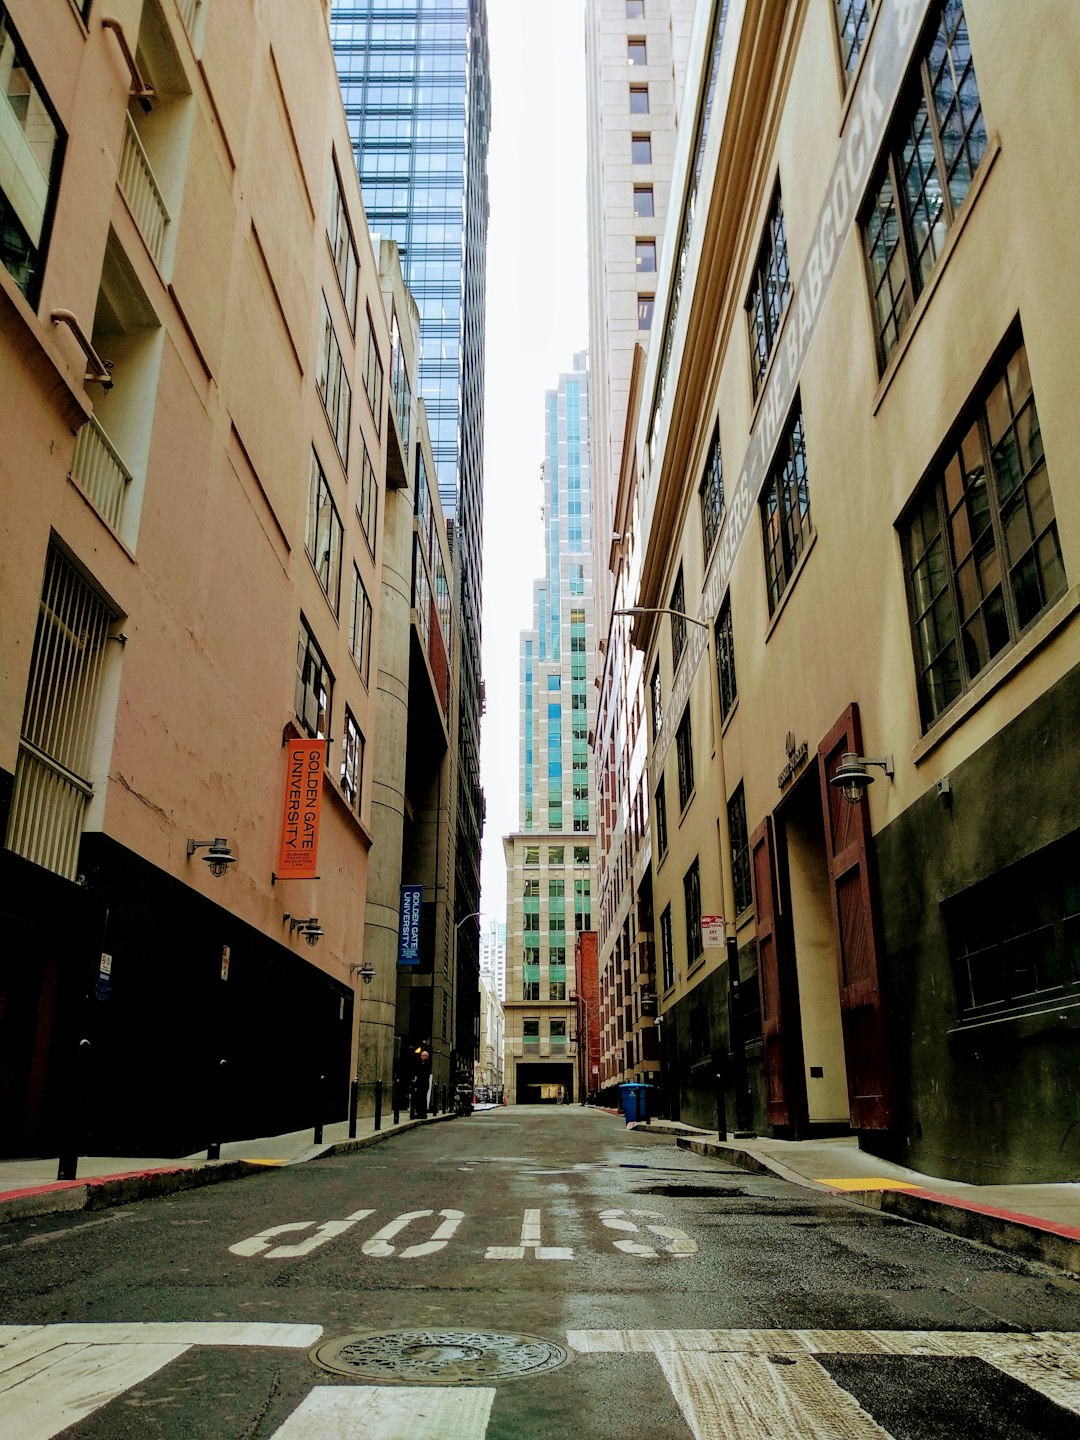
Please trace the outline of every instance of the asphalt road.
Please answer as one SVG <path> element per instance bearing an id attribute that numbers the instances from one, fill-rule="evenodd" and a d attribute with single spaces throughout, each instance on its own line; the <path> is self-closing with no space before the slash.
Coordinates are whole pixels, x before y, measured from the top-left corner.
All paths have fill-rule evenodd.
<path id="1" fill-rule="evenodd" d="M 624 1130 L 617 1118 L 572 1107 L 512 1107 L 415 1130 L 364 1151 L 106 1212 L 50 1217 L 0 1228 L 0 1435 L 5 1440 L 41 1440 L 58 1433 L 84 1440 L 510 1440 L 660 1440 L 894 1436 L 898 1440 L 1080 1440 L 1080 1285 L 1039 1268 L 773 1178 L 750 1175 L 679 1150 L 673 1142 Z"/>

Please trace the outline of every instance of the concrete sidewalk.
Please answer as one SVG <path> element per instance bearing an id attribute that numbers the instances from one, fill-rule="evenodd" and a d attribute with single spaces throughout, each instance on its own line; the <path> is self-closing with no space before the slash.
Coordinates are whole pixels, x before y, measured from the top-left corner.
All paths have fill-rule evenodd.
<path id="1" fill-rule="evenodd" d="M 395 1126 L 391 1116 L 384 1118 L 379 1132 L 374 1130 L 373 1116 L 358 1118 L 356 1139 L 349 1139 L 347 1120 L 325 1125 L 322 1143 L 315 1145 L 313 1128 L 272 1137 L 222 1143 L 220 1160 L 208 1161 L 205 1151 L 178 1159 L 99 1157 L 79 1157 L 76 1180 L 57 1181 L 57 1158 L 0 1161 L 0 1223 L 56 1212 L 105 1209 L 110 1206 L 261 1173 L 267 1168 L 302 1163 L 322 1156 L 348 1154 L 419 1126 L 452 1119 L 448 1113 L 419 1120 L 402 1119 Z"/>
<path id="2" fill-rule="evenodd" d="M 854 1137 L 799 1141 L 736 1138 L 721 1144 L 712 1133 L 674 1122 L 660 1120 L 634 1126 L 639 1130 L 676 1135 L 680 1147 L 750 1170 L 767 1172 L 812 1189 L 820 1189 L 886 1213 L 918 1222 L 1076 1274 L 1080 1274 L 1080 1183 L 979 1185 L 925 1176 L 862 1151 Z"/>

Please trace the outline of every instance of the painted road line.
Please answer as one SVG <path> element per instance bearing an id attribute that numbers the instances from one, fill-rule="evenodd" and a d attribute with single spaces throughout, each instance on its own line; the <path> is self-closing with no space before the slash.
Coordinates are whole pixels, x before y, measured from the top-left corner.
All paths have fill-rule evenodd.
<path id="1" fill-rule="evenodd" d="M 0 1331 L 0 1434 L 7 1440 L 48 1440 L 140 1383 L 197 1344 L 310 1348 L 322 1335 L 322 1326 L 300 1325 L 165 1322 L 145 1324 L 64 1324 L 52 1326 L 6 1327 Z"/>
<path id="2" fill-rule="evenodd" d="M 489 1246 L 485 1253 L 485 1260 L 522 1260 L 528 1250 L 532 1250 L 538 1260 L 574 1260 L 573 1247 L 551 1246 L 546 1247 L 541 1244 L 541 1209 L 529 1209 L 524 1212 L 520 1243 L 516 1246 Z"/>
<path id="3" fill-rule="evenodd" d="M 432 1217 L 435 1212 L 426 1209 L 400 1214 L 363 1244 L 361 1253 L 378 1258 L 390 1257 L 396 1253 L 396 1247 L 389 1242 L 414 1221 Z M 432 1254 L 444 1248 L 464 1217 L 464 1212 L 451 1209 L 445 1209 L 439 1212 L 443 1222 L 435 1230 L 430 1240 L 405 1247 L 400 1253 L 400 1259 L 410 1259 Z"/>
<path id="4" fill-rule="evenodd" d="M 364 1440 L 484 1440 L 495 1395 L 495 1388 L 412 1386 L 326 1386 L 313 1390 L 274 1435 L 273 1440 L 358 1440 L 362 1436 Z"/>
<path id="5" fill-rule="evenodd" d="M 919 1188 L 917 1184 L 879 1177 L 866 1177 L 864 1178 L 821 1178 L 816 1183 L 839 1191 L 850 1192 L 892 1190 L 904 1191 L 915 1190 Z"/>
<path id="6" fill-rule="evenodd" d="M 844 1440 L 891 1440 L 890 1434 L 877 1425 L 852 1396 L 809 1355 L 804 1357 L 660 1352 L 657 1359 L 695 1440 L 803 1440 L 809 1436 L 829 1436 Z"/>
<path id="7" fill-rule="evenodd" d="M 780 1355 L 795 1359 L 820 1354 L 844 1354 L 978 1358 L 1075 1414 L 1080 1415 L 1080 1332 L 1035 1332 L 1027 1334 L 981 1332 L 770 1330 L 667 1330 L 645 1331 L 592 1330 L 567 1332 L 569 1346 L 580 1353 L 655 1353 L 663 1365 L 665 1356 L 702 1355 L 766 1357 Z"/>
<path id="8" fill-rule="evenodd" d="M 649 1224 L 645 1228 L 664 1242 L 660 1252 L 654 1247 L 630 1240 L 615 1240 L 613 1246 L 624 1253 L 655 1259 L 661 1253 L 666 1255 L 683 1256 L 697 1253 L 699 1246 L 683 1231 L 673 1226 Z M 616 1208 L 600 1212 L 600 1218 L 605 1226 L 614 1230 L 637 1233 L 639 1228 L 633 1221 L 626 1219 L 627 1214 L 641 1219 L 663 1221 L 665 1217 L 660 1213 L 637 1209 L 625 1210 Z"/>
<path id="9" fill-rule="evenodd" d="M 316 1225 L 316 1221 L 290 1222 L 267 1228 L 255 1236 L 230 1246 L 230 1252 L 246 1258 L 263 1253 L 266 1258 L 295 1258 L 306 1255 L 349 1229 L 355 1224 L 374 1213 L 373 1209 L 362 1209 L 339 1221 L 329 1221 L 319 1225 L 314 1234 L 298 1244 L 271 1247 L 272 1240 L 280 1235 L 305 1231 Z"/>

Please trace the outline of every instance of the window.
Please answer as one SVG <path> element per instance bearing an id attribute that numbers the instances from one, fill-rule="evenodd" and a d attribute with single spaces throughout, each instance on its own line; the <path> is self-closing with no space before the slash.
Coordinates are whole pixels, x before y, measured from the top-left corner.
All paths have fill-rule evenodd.
<path id="1" fill-rule="evenodd" d="M 653 186 L 635 186 L 633 191 L 634 213 L 638 218 L 652 218 L 654 214 L 654 201 Z"/>
<path id="2" fill-rule="evenodd" d="M 526 1049 L 539 1049 L 539 1036 L 540 1022 L 538 1018 L 523 1019 L 523 1041 Z"/>
<path id="3" fill-rule="evenodd" d="M 707 561 L 723 523 L 725 505 L 722 463 L 718 425 L 714 429 L 699 491 L 701 509 L 704 550 Z"/>
<path id="4" fill-rule="evenodd" d="M 526 867 L 539 866 L 540 862 L 539 850 L 539 846 L 526 846 L 524 854 L 524 864 Z"/>
<path id="5" fill-rule="evenodd" d="M 724 599 L 715 627 L 716 660 L 718 685 L 720 700 L 721 719 L 725 721 L 737 698 L 737 691 L 730 595 Z"/>
<path id="6" fill-rule="evenodd" d="M 320 583 L 336 615 L 339 610 L 342 539 L 343 533 L 342 524 L 331 495 L 328 483 L 317 456 L 313 450 L 309 487 L 309 496 L 305 540 L 305 547 Z"/>
<path id="7" fill-rule="evenodd" d="M 364 380 L 365 390 L 375 423 L 376 433 L 380 433 L 382 408 L 384 375 L 383 363 L 379 354 L 369 308 L 367 316 L 368 325 L 364 367 Z"/>
<path id="8" fill-rule="evenodd" d="M 659 661 L 656 661 L 650 682 L 651 710 L 654 742 L 662 727 L 663 719 L 663 711 L 662 688 Z"/>
<path id="9" fill-rule="evenodd" d="M 665 908 L 660 917 L 662 984 L 664 992 L 668 990 L 675 984 L 673 945 L 672 938 L 672 916 L 670 903 Z"/>
<path id="10" fill-rule="evenodd" d="M 686 708 L 680 722 L 676 737 L 678 768 L 680 811 L 685 809 L 694 791 L 694 778 L 691 725 L 689 707 Z"/>
<path id="11" fill-rule="evenodd" d="M 657 853 L 660 859 L 667 853 L 668 843 L 665 778 L 661 773 L 660 781 L 655 792 L 655 808 Z"/>
<path id="12" fill-rule="evenodd" d="M 645 18 L 645 5 L 644 0 L 625 0 L 626 18 L 630 19 Z"/>
<path id="13" fill-rule="evenodd" d="M 927 727 L 1040 614 L 1065 592 L 1066 580 L 1025 345 L 1021 344 L 994 370 L 962 427 L 961 436 L 921 488 L 912 511 L 900 525 L 923 724 Z"/>
<path id="14" fill-rule="evenodd" d="M 351 330 L 355 330 L 358 265 L 358 255 L 351 231 L 341 189 L 340 177 L 335 160 L 331 168 L 330 195 L 328 213 L 327 236 L 334 259 L 335 267 Z"/>
<path id="15" fill-rule="evenodd" d="M 955 971 L 959 1006 L 963 1020 L 977 1020 L 994 1014 L 1031 1012 L 1080 1003 L 1080 830 L 988 877 L 944 903 L 943 911 Z"/>
<path id="16" fill-rule="evenodd" d="M 812 532 L 804 433 L 800 402 L 798 397 L 792 418 L 778 448 L 777 457 L 760 501 L 770 615 L 774 611 L 790 580 Z"/>
<path id="17" fill-rule="evenodd" d="M 657 256 L 655 239 L 638 239 L 635 244 L 636 256 L 636 269 L 639 274 L 656 272 L 656 260 Z"/>
<path id="18" fill-rule="evenodd" d="M 565 979 L 559 980 L 549 978 L 548 988 L 549 992 L 548 997 L 550 1001 L 565 1002 L 566 998 L 566 984 Z"/>
<path id="19" fill-rule="evenodd" d="M 870 186 L 870 201 L 861 219 L 874 310 L 880 364 L 884 367 L 940 254 L 948 231 L 967 194 L 975 171 L 987 147 L 987 137 L 962 4 L 959 0 L 938 5 L 938 19 L 901 97 L 897 122 L 885 156 Z"/>
<path id="20" fill-rule="evenodd" d="M 574 883 L 575 891 L 575 923 L 577 932 L 591 929 L 591 884 L 589 879 L 576 879 Z"/>
<path id="21" fill-rule="evenodd" d="M 872 0 L 834 0 L 841 57 L 846 76 L 850 79 L 856 68 L 868 27 Z"/>
<path id="22" fill-rule="evenodd" d="M 646 42 L 644 38 L 630 38 L 627 43 L 627 54 L 628 64 L 632 67 L 647 65 L 647 53 Z"/>
<path id="23" fill-rule="evenodd" d="M 356 503 L 357 514 L 369 546 L 374 554 L 377 504 L 377 485 L 375 473 L 366 444 L 360 436 L 362 457 Z"/>
<path id="24" fill-rule="evenodd" d="M 753 902 L 749 843 L 744 789 L 741 782 L 728 803 L 728 816 L 733 876 L 733 884 L 736 915 L 749 908 Z"/>
<path id="25" fill-rule="evenodd" d="M 693 965 L 704 953 L 701 925 L 701 911 L 699 861 L 696 857 L 683 879 L 686 932 L 687 959 L 688 965 Z"/>
<path id="26" fill-rule="evenodd" d="M 634 165 L 647 165 L 652 163 L 651 144 L 651 137 L 647 134 L 633 134 L 631 138 L 631 160 Z"/>
<path id="27" fill-rule="evenodd" d="M 590 864 L 590 852 L 588 846 L 575 845 L 573 848 L 573 862 L 575 866 L 584 865 L 586 866 Z"/>
<path id="28" fill-rule="evenodd" d="M 107 640 L 116 616 L 61 551 L 49 545 L 37 616 L 5 844 L 8 849 L 72 881 L 76 879 L 84 815 L 92 794 L 91 765 Z M 0 49 L 0 58 L 10 58 L 10 52 Z"/>
<path id="29" fill-rule="evenodd" d="M 638 294 L 637 301 L 638 329 L 647 330 L 651 328 L 654 306 L 654 296 L 647 294 Z"/>
<path id="30" fill-rule="evenodd" d="M 341 768 L 341 788 L 351 808 L 359 813 L 361 806 L 363 776 L 364 738 L 347 706 L 345 712 L 344 735 Z"/>
<path id="31" fill-rule="evenodd" d="M 677 671 L 686 643 L 686 621 L 684 617 L 686 610 L 683 570 L 681 564 L 670 597 L 669 606 L 672 612 L 670 617 L 671 627 L 672 662 L 673 672 Z"/>
<path id="32" fill-rule="evenodd" d="M 0 220 L 0 260 L 32 306 L 39 296 L 63 152 L 65 137 L 52 107 L 38 84 L 27 55 L 11 27 L 4 5 L 0 5 Z"/>
<path id="33" fill-rule="evenodd" d="M 565 1049 L 566 1043 L 566 1020 L 552 1018 L 550 1022 L 550 1039 L 552 1049 Z"/>
<path id="34" fill-rule="evenodd" d="M 649 104 L 649 94 L 647 85 L 632 85 L 629 89 L 629 109 L 631 114 L 648 114 L 650 109 Z"/>
<path id="35" fill-rule="evenodd" d="M 548 862 L 549 866 L 562 866 L 564 863 L 564 847 L 549 847 L 548 852 Z"/>
<path id="36" fill-rule="evenodd" d="M 539 993 L 540 985 L 539 978 L 535 979 L 523 978 L 522 989 L 522 1000 L 526 1002 L 539 1002 L 540 997 Z M 533 967 L 526 967 L 526 977 L 532 968 Z"/>
<path id="37" fill-rule="evenodd" d="M 333 679 L 325 660 L 305 620 L 301 617 L 298 641 L 295 711 L 304 732 L 312 739 L 326 739 L 329 733 Z"/>
<path id="38" fill-rule="evenodd" d="M 746 303 L 754 394 L 757 394 L 767 369 L 791 292 L 791 283 L 781 191 L 777 184 L 757 259 L 749 296 Z"/>
<path id="39" fill-rule="evenodd" d="M 336 446 L 343 463 L 348 464 L 349 425 L 351 416 L 351 387 L 346 376 L 342 355 L 334 332 L 329 309 L 324 297 L 324 317 L 323 334 L 317 359 L 316 384 Z"/>
<path id="40" fill-rule="evenodd" d="M 359 571 L 354 564 L 353 571 L 353 583 L 349 616 L 349 639 L 350 651 L 365 686 L 369 683 L 369 668 L 371 641 L 372 607 Z"/>

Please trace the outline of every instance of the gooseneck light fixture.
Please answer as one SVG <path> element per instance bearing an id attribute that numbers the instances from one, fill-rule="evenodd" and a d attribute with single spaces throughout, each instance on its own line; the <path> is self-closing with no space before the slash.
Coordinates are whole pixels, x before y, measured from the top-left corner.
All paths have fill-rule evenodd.
<path id="1" fill-rule="evenodd" d="M 216 877 L 223 876 L 230 865 L 235 864 L 237 858 L 232 854 L 228 840 L 222 836 L 211 840 L 202 840 L 188 839 L 187 844 L 187 855 L 190 859 L 199 849 L 206 848 L 209 852 L 202 859 L 209 867 L 212 875 Z"/>
<path id="2" fill-rule="evenodd" d="M 318 917 L 314 916 L 303 918 L 293 916 L 288 912 L 283 912 L 283 921 L 288 921 L 290 926 L 290 933 L 298 932 L 310 947 L 316 947 L 325 932 L 319 924 Z"/>
<path id="3" fill-rule="evenodd" d="M 369 961 L 365 961 L 360 964 L 354 964 L 350 966 L 350 973 L 355 976 L 359 976 L 365 985 L 370 985 L 373 979 L 375 972 L 373 964 Z"/>
<path id="4" fill-rule="evenodd" d="M 852 752 L 845 752 L 841 757 L 840 764 L 835 775 L 830 779 L 830 784 L 840 788 L 846 800 L 853 805 L 857 804 L 875 777 L 868 772 L 867 766 L 881 767 L 890 779 L 894 777 L 894 766 L 892 754 L 881 757 L 864 757 Z"/>

